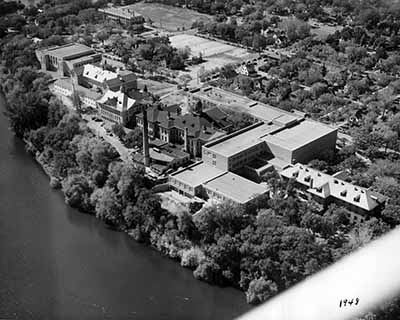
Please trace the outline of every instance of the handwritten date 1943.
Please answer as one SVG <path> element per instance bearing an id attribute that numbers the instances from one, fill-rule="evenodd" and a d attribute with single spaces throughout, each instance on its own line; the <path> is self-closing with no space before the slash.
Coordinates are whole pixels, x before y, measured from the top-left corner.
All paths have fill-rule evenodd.
<path id="1" fill-rule="evenodd" d="M 340 300 L 339 305 L 340 308 L 350 306 L 354 306 L 352 305 L 357 306 L 359 304 L 360 300 L 357 296 L 356 298 L 348 299 L 344 299 Z"/>

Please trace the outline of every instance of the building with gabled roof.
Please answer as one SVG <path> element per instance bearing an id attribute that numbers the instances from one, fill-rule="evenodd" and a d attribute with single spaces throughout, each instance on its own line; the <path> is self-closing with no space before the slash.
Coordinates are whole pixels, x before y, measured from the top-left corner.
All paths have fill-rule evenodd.
<path id="1" fill-rule="evenodd" d="M 104 119 L 120 124 L 124 125 L 126 124 L 127 112 L 134 108 L 138 109 L 134 112 L 139 112 L 141 105 L 139 100 L 132 98 L 122 88 L 117 91 L 107 90 L 105 93 L 97 102 L 99 114 Z"/>
<path id="2" fill-rule="evenodd" d="M 137 90 L 137 77 L 133 72 L 124 70 L 119 70 L 115 72 L 110 71 L 98 66 L 90 64 L 83 65 L 83 71 L 78 77 L 78 83 L 83 86 L 91 88 L 95 87 L 99 88 L 103 91 L 110 90 L 114 91 L 118 91 L 122 86 L 127 93 L 133 90 Z"/>
<path id="3" fill-rule="evenodd" d="M 210 121 L 204 117 L 197 115 L 188 114 L 182 115 L 178 113 L 174 113 L 157 107 L 152 107 L 147 110 L 148 128 L 149 136 L 153 139 L 160 139 L 169 143 L 183 144 L 185 152 L 187 152 L 196 157 L 201 155 L 201 147 L 206 143 L 224 135 L 225 132 L 214 127 Z M 143 114 L 136 114 L 136 122 L 139 127 L 143 127 Z"/>
<path id="4" fill-rule="evenodd" d="M 325 206 L 333 202 L 337 203 L 347 208 L 357 215 L 352 216 L 350 219 L 362 221 L 370 215 L 379 213 L 379 212 L 386 200 L 386 197 L 370 190 L 350 183 L 340 179 L 336 176 L 329 175 L 305 165 L 299 163 L 289 166 L 280 172 L 281 177 L 295 180 L 300 189 L 307 193 L 318 202 Z"/>

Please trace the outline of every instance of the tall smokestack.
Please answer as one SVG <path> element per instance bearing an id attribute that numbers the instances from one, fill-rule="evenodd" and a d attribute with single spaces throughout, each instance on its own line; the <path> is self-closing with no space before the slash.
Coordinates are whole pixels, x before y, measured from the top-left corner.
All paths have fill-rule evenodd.
<path id="1" fill-rule="evenodd" d="M 142 107 L 143 123 L 143 148 L 144 164 L 146 167 L 150 166 L 149 144 L 148 132 L 148 128 L 147 111 L 145 107 L 145 106 Z"/>
<path id="2" fill-rule="evenodd" d="M 188 135 L 188 129 L 186 126 L 184 129 L 184 151 L 188 153 L 189 151 L 189 143 L 188 138 L 189 140 Z"/>

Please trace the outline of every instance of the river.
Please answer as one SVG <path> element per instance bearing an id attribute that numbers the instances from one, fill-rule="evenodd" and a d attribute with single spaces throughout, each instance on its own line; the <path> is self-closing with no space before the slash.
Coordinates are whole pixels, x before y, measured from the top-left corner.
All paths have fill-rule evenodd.
<path id="1" fill-rule="evenodd" d="M 4 101 L 0 95 L 0 319 L 156 319 L 181 320 L 192 319 L 231 319 L 249 309 L 243 294 L 237 290 L 212 286 L 194 279 L 191 272 L 150 248 L 137 243 L 125 234 L 109 230 L 99 221 L 92 216 L 81 213 L 65 205 L 61 192 L 50 189 L 47 177 L 31 156 L 25 152 L 24 144 L 8 130 L 8 121 L 3 114 Z"/>

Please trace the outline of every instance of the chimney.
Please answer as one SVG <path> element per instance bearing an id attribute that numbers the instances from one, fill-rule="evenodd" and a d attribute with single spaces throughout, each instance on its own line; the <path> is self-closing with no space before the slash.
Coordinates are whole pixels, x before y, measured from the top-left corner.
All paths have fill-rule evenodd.
<path id="1" fill-rule="evenodd" d="M 184 129 L 184 151 L 188 153 L 189 151 L 189 146 L 188 129 L 186 126 Z"/>
<path id="2" fill-rule="evenodd" d="M 144 165 L 149 168 L 150 164 L 149 146 L 148 129 L 147 111 L 145 107 L 145 106 L 142 107 L 143 123 L 143 147 Z"/>

